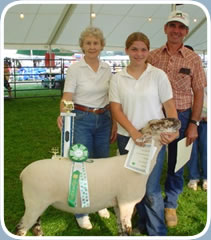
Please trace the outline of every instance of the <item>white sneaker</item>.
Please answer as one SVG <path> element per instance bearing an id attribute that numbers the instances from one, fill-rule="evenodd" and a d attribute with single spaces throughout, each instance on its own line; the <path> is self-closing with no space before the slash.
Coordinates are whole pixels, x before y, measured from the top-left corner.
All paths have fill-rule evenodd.
<path id="1" fill-rule="evenodd" d="M 194 189 L 192 190 L 197 191 L 198 184 L 199 180 L 191 180 L 189 181 L 187 186 L 189 187 L 187 188 Z"/>
<path id="2" fill-rule="evenodd" d="M 110 215 L 109 211 L 105 208 L 106 209 L 99 210 L 98 213 L 100 217 L 108 219 L 110 216 Z"/>
<path id="3" fill-rule="evenodd" d="M 77 222 L 80 227 L 88 230 L 92 229 L 92 225 L 89 219 L 89 216 L 84 216 L 82 217 L 76 218 Z"/>
<path id="4" fill-rule="evenodd" d="M 205 179 L 204 178 L 202 187 L 204 191 L 207 191 L 207 180 Z"/>

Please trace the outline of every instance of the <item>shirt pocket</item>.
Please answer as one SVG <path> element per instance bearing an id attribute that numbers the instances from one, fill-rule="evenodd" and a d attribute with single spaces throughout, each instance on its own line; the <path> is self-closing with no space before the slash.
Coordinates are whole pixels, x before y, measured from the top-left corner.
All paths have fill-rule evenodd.
<path id="1" fill-rule="evenodd" d="M 176 90 L 180 90 L 185 91 L 190 89 L 191 87 L 191 76 L 186 74 L 180 73 L 178 73 L 176 79 L 177 80 L 173 82 L 173 86 Z"/>

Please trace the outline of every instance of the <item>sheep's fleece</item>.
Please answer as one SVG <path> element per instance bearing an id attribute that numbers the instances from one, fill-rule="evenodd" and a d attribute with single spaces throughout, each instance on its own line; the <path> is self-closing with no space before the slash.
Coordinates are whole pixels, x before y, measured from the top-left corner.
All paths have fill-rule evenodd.
<path id="1" fill-rule="evenodd" d="M 105 208 L 114 207 L 117 217 L 120 234 L 130 234 L 132 229 L 131 220 L 132 215 L 135 205 L 144 197 L 148 175 L 143 175 L 130 170 L 124 167 L 124 165 L 127 155 L 123 155 L 113 157 L 98 159 L 93 159 L 94 163 L 85 163 L 87 172 L 90 203 L 90 208 L 80 208 L 80 194 L 78 190 L 77 207 L 69 207 L 67 200 L 68 196 L 70 172 L 72 165 L 72 161 L 65 159 L 58 160 L 56 159 L 47 159 L 36 161 L 27 166 L 21 173 L 20 178 L 22 181 L 23 195 L 25 203 L 25 211 L 24 215 L 16 228 L 16 234 L 22 236 L 26 235 L 27 231 L 32 227 L 39 226 L 39 219 L 43 212 L 51 205 L 60 210 L 72 213 L 93 213 Z M 145 137 L 153 136 L 158 136 L 160 132 L 172 132 L 180 129 L 180 120 L 172 118 L 166 118 L 159 120 L 153 120 L 148 123 L 146 127 L 141 130 Z M 155 143 L 158 148 L 151 165 L 150 172 L 151 172 L 156 162 L 157 155 L 161 146 L 157 137 Z"/>

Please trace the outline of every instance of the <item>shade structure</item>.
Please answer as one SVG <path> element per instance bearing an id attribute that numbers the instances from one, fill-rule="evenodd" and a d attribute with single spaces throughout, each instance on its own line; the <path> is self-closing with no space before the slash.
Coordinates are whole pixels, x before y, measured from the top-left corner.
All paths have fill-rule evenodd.
<path id="1" fill-rule="evenodd" d="M 14 5 L 9 8 L 5 15 L 4 24 L 4 49 L 40 49 L 47 50 L 51 49 L 74 50 L 81 50 L 78 42 L 80 34 L 86 27 L 90 25 L 90 4 L 24 4 L 17 0 Z M 104 4 L 92 4 L 92 10 L 96 13 L 96 17 L 92 21 L 92 25 L 98 27 L 103 31 L 106 42 L 104 50 L 109 51 L 124 51 L 125 45 L 125 41 L 128 35 L 136 31 L 140 31 L 144 33 L 150 38 L 150 49 L 157 48 L 166 43 L 166 36 L 164 32 L 164 26 L 169 14 L 172 10 L 172 4 L 160 3 L 148 4 L 144 3 L 136 4 L 109 4 L 104 2 Z M 196 52 L 207 52 L 207 32 L 208 24 L 207 17 L 204 10 L 197 4 L 192 4 L 190 0 L 189 3 L 177 5 L 176 9 L 181 10 L 189 14 L 190 18 L 189 35 L 185 38 L 184 43 L 193 47 Z M 20 13 L 24 13 L 24 18 L 20 19 Z"/>
<path id="2" fill-rule="evenodd" d="M 44 50 L 17 50 L 16 54 L 26 55 L 31 56 L 31 55 L 34 56 L 45 56 L 46 53 L 50 51 Z M 74 52 L 70 51 L 64 52 L 62 52 L 58 49 L 53 49 L 51 52 L 55 54 L 57 56 L 70 56 L 74 55 Z"/>

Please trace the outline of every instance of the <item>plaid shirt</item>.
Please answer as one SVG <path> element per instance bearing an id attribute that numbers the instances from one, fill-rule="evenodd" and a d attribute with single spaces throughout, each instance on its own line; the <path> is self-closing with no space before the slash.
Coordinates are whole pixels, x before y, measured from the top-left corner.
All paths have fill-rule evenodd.
<path id="1" fill-rule="evenodd" d="M 166 72 L 170 81 L 173 90 L 173 94 L 177 110 L 184 110 L 192 107 L 193 91 L 198 91 L 196 90 L 202 89 L 207 86 L 205 72 L 202 66 L 202 63 L 200 58 L 196 53 L 189 49 L 183 46 L 178 50 L 176 54 L 171 55 L 168 50 L 166 45 L 165 45 L 158 49 L 152 50 L 149 54 L 148 62 L 154 66 L 159 68 Z"/>

